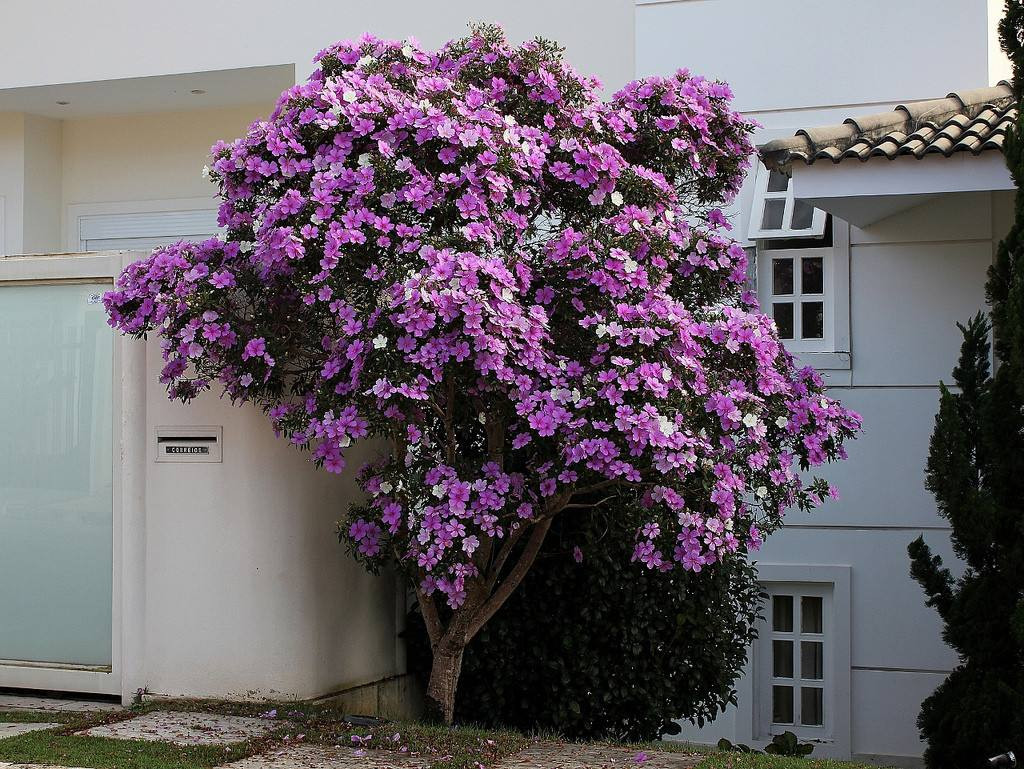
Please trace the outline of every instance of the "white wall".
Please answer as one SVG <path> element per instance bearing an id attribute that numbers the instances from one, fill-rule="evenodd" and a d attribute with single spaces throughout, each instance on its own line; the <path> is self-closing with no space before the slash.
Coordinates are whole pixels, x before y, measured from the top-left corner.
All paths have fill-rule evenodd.
<path id="1" fill-rule="evenodd" d="M 161 363 L 156 340 L 149 342 L 144 383 L 146 407 L 144 633 L 140 682 L 154 694 L 197 697 L 264 698 L 310 698 L 396 674 L 395 582 L 392 576 L 372 577 L 344 551 L 333 526 L 359 494 L 350 472 L 340 478 L 316 469 L 301 452 L 275 437 L 267 418 L 253 407 L 236 407 L 210 393 L 185 406 L 168 400 L 158 380 Z M 223 463 L 155 463 L 155 430 L 158 425 L 223 425 Z M 364 459 L 354 455 L 350 467 L 356 468 Z"/>
<path id="2" fill-rule="evenodd" d="M 837 0 L 777 0 L 767 5 L 760 0 L 637 0 L 637 74 L 665 74 L 683 66 L 730 83 L 736 94 L 738 108 L 748 113 L 838 105 L 883 104 L 895 101 L 941 97 L 951 90 L 990 86 L 1006 75 L 1005 58 L 993 46 L 991 31 L 999 16 L 990 14 L 990 0 L 932 3 L 925 11 L 919 3 L 893 3 L 886 0 L 863 0 L 855 5 Z"/>
<path id="3" fill-rule="evenodd" d="M 209 162 L 209 148 L 219 139 L 230 140 L 244 134 L 249 124 L 268 115 L 274 105 L 268 103 L 235 108 L 88 118 L 63 121 L 63 174 L 62 205 L 115 201 L 133 201 L 208 196 L 212 199 L 216 189 L 201 174 L 202 167 Z"/>
<path id="4" fill-rule="evenodd" d="M 768 539 L 757 560 L 764 563 L 850 565 L 852 607 L 849 615 L 851 690 L 836 693 L 852 702 L 851 754 L 901 762 L 913 760 L 923 750 L 915 724 L 921 702 L 957 663 L 955 653 L 941 640 L 941 625 L 935 612 L 925 605 L 922 590 L 909 576 L 908 544 L 920 534 L 956 573 L 960 567 L 950 547 L 948 523 L 937 515 L 934 498 L 924 489 L 924 469 L 939 396 L 938 380 L 950 381 L 962 338 L 955 326 L 983 308 L 986 271 L 999 239 L 1010 226 L 1010 193 L 975 193 L 942 196 L 864 229 L 850 228 L 851 384 L 831 388 L 831 392 L 864 417 L 864 434 L 849 446 L 849 459 L 820 473 L 839 486 L 841 497 L 810 515 L 791 511 L 784 528 Z M 712 742 L 723 736 L 744 735 L 743 710 L 730 709 L 720 723 L 702 731 L 688 726 L 681 737 Z M 740 681 L 740 691 L 750 691 L 751 684 Z M 819 746 L 815 754 L 827 754 L 830 748 Z"/>
<path id="5" fill-rule="evenodd" d="M 49 0 L 9 0 L 4 5 L 4 28 L 18 33 L 5 35 L 0 51 L 0 89 L 278 64 L 295 63 L 299 78 L 306 77 L 313 54 L 332 42 L 370 32 L 380 36 L 403 38 L 411 34 L 430 47 L 464 34 L 470 21 L 496 21 L 504 24 L 510 37 L 519 40 L 540 35 L 562 41 L 575 65 L 616 88 L 631 77 L 634 65 L 632 0 L 522 0 L 513 4 L 499 0 L 456 0 L 448 2 L 302 0 L 285 4 L 263 0 L 228 0 L 214 4 L 201 0 L 182 0 L 171 5 L 108 0 L 100 5 Z"/>

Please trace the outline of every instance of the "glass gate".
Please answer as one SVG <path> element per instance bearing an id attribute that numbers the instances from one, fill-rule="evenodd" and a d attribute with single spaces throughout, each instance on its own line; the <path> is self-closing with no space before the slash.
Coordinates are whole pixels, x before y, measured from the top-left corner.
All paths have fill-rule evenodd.
<path id="1" fill-rule="evenodd" d="M 110 284 L 65 281 L 48 283 L 0 283 L 0 661 L 106 667 L 112 662 L 113 507 L 112 412 L 113 337 L 98 297 Z"/>

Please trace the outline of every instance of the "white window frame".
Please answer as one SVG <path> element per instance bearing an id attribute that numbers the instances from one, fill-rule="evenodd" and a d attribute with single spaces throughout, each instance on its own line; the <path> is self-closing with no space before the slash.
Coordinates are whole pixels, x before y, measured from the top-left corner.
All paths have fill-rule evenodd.
<path id="1" fill-rule="evenodd" d="M 748 232 L 748 240 L 769 239 L 810 238 L 821 238 L 824 234 L 827 216 L 824 210 L 814 208 L 810 229 L 793 229 L 792 222 L 796 201 L 791 177 L 789 178 L 785 190 L 779 191 L 769 191 L 767 186 L 772 172 L 761 163 L 757 165 L 753 200 L 751 205 Z M 762 226 L 764 213 L 767 201 L 784 200 L 784 210 L 781 228 L 766 228 Z"/>
<path id="2" fill-rule="evenodd" d="M 761 584 L 768 591 L 786 586 L 818 586 L 831 591 L 831 600 L 825 620 L 827 627 L 831 628 L 829 646 L 831 659 L 825 658 L 826 675 L 833 684 L 824 708 L 829 725 L 826 734 L 819 730 L 816 735 L 802 735 L 798 728 L 788 728 L 804 740 L 816 740 L 812 758 L 849 758 L 852 750 L 851 651 L 851 566 L 839 565 L 759 563 L 757 567 Z M 736 722 L 735 741 L 760 746 L 772 739 L 772 726 L 770 722 L 771 692 L 770 685 L 766 690 L 761 668 L 772 665 L 771 654 L 765 655 L 760 639 L 753 643 L 744 674 L 737 684 L 738 703 Z M 761 631 L 770 626 L 770 604 L 766 603 Z M 764 720 L 761 704 L 767 697 L 769 721 Z"/>
<path id="3" fill-rule="evenodd" d="M 822 372 L 827 382 L 834 385 L 849 385 L 851 380 L 850 311 L 850 228 L 847 222 L 833 218 L 833 243 L 831 247 L 803 249 L 769 249 L 763 240 L 756 244 L 755 261 L 756 288 L 762 312 L 772 316 L 772 292 L 771 257 L 791 253 L 800 256 L 811 256 L 817 251 L 829 251 L 824 281 L 826 324 L 825 338 L 820 340 L 784 340 L 785 346 L 798 360 L 801 365 L 810 365 Z M 798 330 L 799 314 L 794 307 L 794 331 Z"/>
<path id="4" fill-rule="evenodd" d="M 89 238 L 84 235 L 83 226 L 87 228 L 91 222 L 112 217 L 151 214 L 159 218 L 163 215 L 169 217 L 176 215 L 187 221 L 191 219 L 212 217 L 215 222 L 218 206 L 212 198 L 185 198 L 139 201 L 115 201 L 95 203 L 80 203 L 67 206 L 64 223 L 65 241 L 68 252 L 77 253 L 86 251 Z M 175 231 L 174 236 L 208 236 L 214 233 L 202 232 L 188 233 Z M 137 233 L 125 232 L 124 238 L 138 237 Z M 165 232 L 155 232 L 157 237 Z"/>
<path id="5" fill-rule="evenodd" d="M 758 273 L 759 295 L 763 312 L 773 317 L 773 303 L 793 304 L 793 338 L 782 340 L 790 352 L 829 352 L 835 350 L 835 280 L 834 249 L 830 247 L 800 249 L 758 249 Z M 822 302 L 824 311 L 823 337 L 819 338 L 802 338 L 802 305 L 805 301 Z M 803 293 L 801 260 L 806 258 L 821 258 L 823 266 L 823 291 L 819 293 Z M 780 260 L 791 260 L 793 265 L 793 292 L 786 294 L 774 294 L 773 263 Z"/>
<path id="6" fill-rule="evenodd" d="M 832 702 L 834 694 L 834 684 L 829 666 L 833 652 L 831 643 L 833 634 L 832 587 L 826 583 L 783 583 L 766 583 L 767 599 L 764 624 L 759 635 L 759 660 L 765 661 L 758 668 L 762 694 L 758 701 L 760 723 L 764 724 L 772 737 L 790 730 L 803 740 L 827 741 L 833 730 Z M 823 648 L 823 675 L 821 679 L 808 679 L 803 677 L 801 647 L 804 642 L 821 644 Z M 823 693 L 823 724 L 817 725 L 804 723 L 802 709 L 802 692 L 804 688 L 821 689 Z M 804 597 L 820 599 L 822 603 L 822 633 L 811 633 L 804 631 L 802 626 Z M 793 722 L 776 722 L 773 717 L 775 686 L 789 688 L 792 693 Z M 776 641 L 792 644 L 790 661 L 793 666 L 789 677 L 776 677 L 774 669 L 774 645 Z M 789 597 L 792 603 L 791 626 L 789 631 L 777 630 L 774 626 L 774 601 L 780 597 Z"/>

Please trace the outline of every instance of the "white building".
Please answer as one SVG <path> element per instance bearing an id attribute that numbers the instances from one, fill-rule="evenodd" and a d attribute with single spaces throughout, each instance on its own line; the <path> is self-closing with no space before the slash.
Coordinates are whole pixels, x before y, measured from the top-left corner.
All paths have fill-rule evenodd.
<path id="1" fill-rule="evenodd" d="M 762 305 L 793 338 L 788 346 L 806 363 L 819 367 L 841 401 L 863 414 L 866 432 L 851 447 L 849 460 L 826 473 L 843 495 L 810 517 L 794 512 L 758 556 L 761 577 L 773 598 L 746 672 L 737 685 L 739 704 L 704 729 L 687 728 L 681 737 L 713 743 L 720 737 L 761 747 L 774 734 L 790 729 L 804 739 L 821 740 L 813 755 L 863 758 L 891 763 L 914 762 L 923 750 L 915 725 L 921 702 L 957 663 L 919 586 L 910 579 L 906 545 L 920 534 L 955 568 L 946 524 L 923 485 L 928 442 L 938 404 L 938 381 L 950 379 L 961 339 L 956 326 L 984 307 L 985 270 L 1012 221 L 1012 183 L 998 148 L 1013 115 L 1006 87 L 975 91 L 1010 76 L 994 33 L 1003 2 L 865 3 L 734 0 L 673 1 L 637 0 L 637 75 L 658 74 L 683 66 L 729 80 L 739 109 L 764 124 L 757 138 L 766 161 L 792 176 L 757 169 L 731 212 L 737 235 L 756 251 L 758 287 Z"/>
<path id="2" fill-rule="evenodd" d="M 216 190 L 200 175 L 213 141 L 241 136 L 250 122 L 268 115 L 282 90 L 308 77 L 315 53 L 330 43 L 371 31 L 383 37 L 416 37 L 431 47 L 465 34 L 471 20 L 499 20 L 515 40 L 541 35 L 564 42 L 575 65 L 615 85 L 628 81 L 634 72 L 632 2 L 524 2 L 369 3 L 182 0 L 171 5 L 111 0 L 99 4 L 11 0 L 0 15 L 0 256 L 0 374 L 0 686 L 115 694 L 129 701 L 139 688 L 157 695 L 304 698 L 364 687 L 360 708 L 373 708 L 374 688 L 405 671 L 396 625 L 404 615 L 392 577 L 371 578 L 339 546 L 333 527 L 355 492 L 354 483 L 318 472 L 301 453 L 275 438 L 264 415 L 205 396 L 188 407 L 168 402 L 159 381 L 159 349 L 112 336 L 95 299 L 134 254 L 110 254 L 216 231 Z M 208 454 L 167 454 L 184 436 Z M 74 256 L 19 257 L 72 252 Z"/>
<path id="3" fill-rule="evenodd" d="M 792 333 L 794 353 L 821 369 L 844 402 L 864 415 L 866 432 L 831 475 L 844 495 L 811 517 L 795 515 L 758 556 L 773 605 L 733 707 L 705 729 L 686 729 L 684 738 L 762 743 L 786 728 L 820 742 L 814 754 L 913 761 L 922 752 L 914 724 L 921 701 L 957 662 L 909 572 L 905 546 L 920 533 L 949 560 L 948 529 L 922 485 L 939 379 L 948 378 L 960 343 L 955 325 L 983 307 L 985 270 L 1012 217 L 1012 186 L 997 148 L 1008 115 L 1005 89 L 972 93 L 1009 75 L 994 36 L 1000 0 L 942 0 L 932 4 L 787 0 L 556 0 L 356 3 L 178 2 L 172 8 L 122 0 L 95 5 L 16 0 L 5 4 L 0 52 L 0 256 L 0 426 L 0 686 L 116 694 L 128 700 L 138 688 L 169 696 L 310 697 L 393 680 L 405 669 L 396 633 L 403 609 L 392 578 L 371 579 L 339 548 L 331 528 L 353 487 L 316 472 L 302 455 L 273 438 L 263 416 L 205 397 L 187 408 L 167 401 L 157 379 L 158 351 L 109 335 L 99 306 L 91 302 L 132 255 L 111 253 L 214 232 L 216 200 L 198 173 L 214 140 L 238 136 L 285 88 L 307 76 L 313 54 L 331 41 L 368 32 L 436 44 L 463 33 L 468 20 L 500 20 L 514 40 L 541 34 L 561 41 L 579 70 L 598 75 L 611 91 L 633 77 L 687 68 L 731 82 L 738 107 L 764 124 L 759 143 L 805 133 L 766 156 L 785 173 L 753 173 L 731 213 L 738 237 L 756 252 L 761 300 Z M 915 149 L 913 134 L 933 123 L 949 137 L 921 136 L 927 154 L 831 162 L 817 151 Z M 208 448 L 207 454 L 167 454 L 178 445 Z M 959 99 L 921 105 L 954 91 Z"/>

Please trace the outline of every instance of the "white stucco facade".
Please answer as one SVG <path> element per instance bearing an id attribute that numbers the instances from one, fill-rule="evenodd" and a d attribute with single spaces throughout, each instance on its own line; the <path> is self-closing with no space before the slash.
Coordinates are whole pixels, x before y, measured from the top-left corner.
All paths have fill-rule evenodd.
<path id="1" fill-rule="evenodd" d="M 985 307 L 984 282 L 996 245 L 1012 223 L 1010 180 L 999 152 L 977 156 L 906 158 L 793 166 L 794 196 L 838 213 L 833 220 L 833 255 L 849 264 L 836 304 L 848 325 L 836 355 L 804 354 L 803 361 L 820 367 L 834 394 L 864 417 L 864 434 L 850 446 L 850 459 L 822 473 L 839 487 L 841 496 L 810 516 L 791 512 L 785 528 L 769 538 L 757 558 L 767 590 L 803 594 L 823 585 L 831 597 L 825 629 L 825 722 L 821 728 L 792 727 L 803 739 L 822 739 L 813 754 L 913 765 L 924 750 L 915 725 L 921 702 L 958 662 L 941 637 L 941 624 L 910 575 L 906 546 L 919 535 L 956 570 L 947 525 L 924 486 L 924 470 L 941 380 L 949 381 L 962 340 L 956 326 Z M 883 112 L 899 103 L 943 97 L 951 91 L 989 86 L 1008 76 L 1009 68 L 994 34 L 1002 3 L 981 1 L 940 3 L 928 14 L 913 4 L 806 2 L 660 2 L 637 0 L 637 75 L 661 74 L 683 66 L 730 81 L 738 108 L 761 123 L 756 142 L 791 136 L 801 128 L 841 123 L 846 117 Z M 773 633 L 770 602 L 762 636 L 737 687 L 739 704 L 702 729 L 687 724 L 679 738 L 712 743 L 721 738 L 761 746 L 786 727 L 771 725 L 771 639 L 792 637 Z M 738 238 L 746 240 L 754 193 L 753 175 L 729 212 Z M 770 261 L 775 253 L 749 240 L 759 259 Z M 861 228 L 843 221 L 842 215 L 871 222 Z M 935 55 L 955 48 L 957 56 Z"/>

